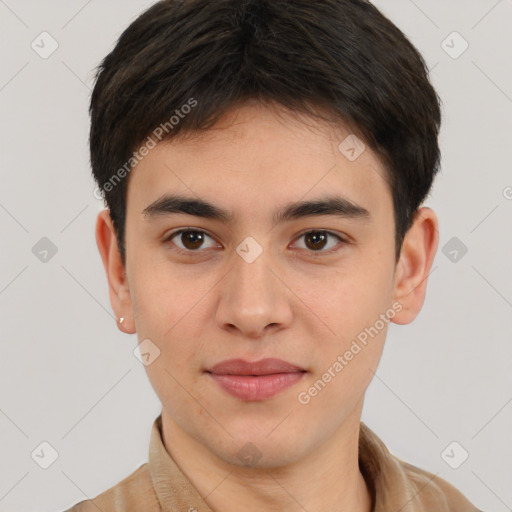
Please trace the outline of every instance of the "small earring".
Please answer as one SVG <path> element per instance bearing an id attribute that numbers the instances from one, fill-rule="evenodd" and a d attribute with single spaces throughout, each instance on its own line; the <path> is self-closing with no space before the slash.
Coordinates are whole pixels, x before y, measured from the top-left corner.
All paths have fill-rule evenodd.
<path id="1" fill-rule="evenodd" d="M 119 319 L 119 323 L 122 324 L 124 320 L 124 317 L 122 317 Z"/>

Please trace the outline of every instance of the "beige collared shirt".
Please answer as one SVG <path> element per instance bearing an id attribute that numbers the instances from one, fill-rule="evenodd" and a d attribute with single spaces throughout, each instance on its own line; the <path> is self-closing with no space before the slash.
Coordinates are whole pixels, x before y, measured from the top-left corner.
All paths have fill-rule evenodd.
<path id="1" fill-rule="evenodd" d="M 360 421 L 359 452 L 359 464 L 363 475 L 372 494 L 374 506 L 373 512 L 482 512 L 473 505 L 454 487 L 446 481 L 401 460 L 390 453 L 382 441 L 364 423 Z M 177 465 L 166 450 L 162 440 L 161 429 L 161 414 L 153 422 L 150 441 L 148 462 L 142 465 L 121 481 L 92 500 L 81 501 L 65 512 L 213 512 Z"/>

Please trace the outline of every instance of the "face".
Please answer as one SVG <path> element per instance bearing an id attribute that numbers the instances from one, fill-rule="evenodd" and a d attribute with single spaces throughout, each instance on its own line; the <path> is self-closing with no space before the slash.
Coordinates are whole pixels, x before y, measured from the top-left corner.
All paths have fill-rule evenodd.
<path id="1" fill-rule="evenodd" d="M 163 422 L 191 437 L 225 462 L 241 464 L 239 449 L 249 442 L 256 446 L 263 466 L 290 464 L 310 454 L 350 421 L 359 421 L 364 393 L 377 367 L 381 355 L 389 321 L 400 323 L 400 310 L 409 309 L 397 300 L 406 279 L 413 274 L 395 266 L 395 233 L 391 190 L 383 178 L 385 169 L 368 146 L 355 160 L 349 146 L 337 147 L 351 133 L 340 125 L 336 129 L 310 120 L 308 125 L 280 111 L 249 103 L 229 114 L 204 135 L 160 143 L 131 172 L 127 200 L 126 241 L 126 280 L 110 293 L 115 310 L 126 319 L 124 325 L 148 345 L 151 359 L 160 354 L 145 367 L 152 386 L 161 401 Z M 297 367 L 302 371 L 274 371 L 280 376 L 254 377 L 215 376 L 210 372 L 216 364 L 236 358 L 252 362 L 274 357 Z M 225 219 L 215 214 L 203 216 L 207 209 L 181 211 L 176 202 L 162 201 L 163 196 L 179 196 L 183 199 L 207 202 L 225 213 Z M 323 201 L 338 198 L 338 207 L 324 210 L 289 209 L 294 203 Z"/>

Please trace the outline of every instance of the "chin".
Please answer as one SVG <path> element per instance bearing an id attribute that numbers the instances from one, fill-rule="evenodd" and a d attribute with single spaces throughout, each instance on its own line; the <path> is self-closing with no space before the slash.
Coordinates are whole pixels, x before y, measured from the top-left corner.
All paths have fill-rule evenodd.
<path id="1" fill-rule="evenodd" d="M 288 466 L 301 458 L 301 453 L 297 451 L 297 447 L 300 443 L 289 437 L 285 439 L 277 436 L 272 440 L 261 435 L 252 437 L 253 436 L 244 435 L 236 436 L 236 440 L 229 438 L 227 447 L 221 447 L 220 452 L 216 450 L 220 447 L 211 447 L 212 451 L 217 451 L 217 456 L 223 459 L 229 464 L 235 465 L 241 468 L 246 467 L 249 469 L 270 469 L 284 466 Z M 233 446 L 237 447 L 233 452 Z"/>

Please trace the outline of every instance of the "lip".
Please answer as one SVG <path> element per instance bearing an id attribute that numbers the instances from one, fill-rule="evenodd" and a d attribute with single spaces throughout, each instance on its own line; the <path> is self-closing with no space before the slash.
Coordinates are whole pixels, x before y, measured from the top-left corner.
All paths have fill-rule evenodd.
<path id="1" fill-rule="evenodd" d="M 279 359 L 267 358 L 259 361 L 251 362 L 240 359 L 233 359 L 221 362 L 206 371 L 220 386 L 225 391 L 231 395 L 244 400 L 264 400 L 274 396 L 301 380 L 306 370 L 300 367 Z"/>
<path id="2" fill-rule="evenodd" d="M 305 369 L 282 360 L 274 358 L 266 358 L 258 361 L 250 362 L 243 359 L 230 359 L 217 364 L 207 371 L 212 374 L 229 375 L 242 375 L 251 376 L 268 375 L 280 373 L 304 372 Z"/>

